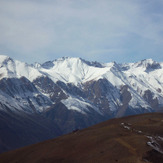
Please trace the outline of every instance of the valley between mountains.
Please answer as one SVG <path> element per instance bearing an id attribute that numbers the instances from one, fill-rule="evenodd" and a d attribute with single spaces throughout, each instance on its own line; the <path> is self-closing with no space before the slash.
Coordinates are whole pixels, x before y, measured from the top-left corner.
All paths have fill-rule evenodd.
<path id="1" fill-rule="evenodd" d="M 119 64 L 115 62 L 106 63 L 92 62 L 84 60 L 80 58 L 73 58 L 65 57 L 51 61 L 46 62 L 42 64 L 39 63 L 29 64 L 15 60 L 7 56 L 1 55 L 0 58 L 0 152 L 3 152 L 21 147 L 63 135 L 78 129 L 80 130 L 109 119 L 138 114 L 154 112 L 159 112 L 163 110 L 163 63 L 154 61 L 150 59 L 143 60 L 135 63 L 131 63 Z"/>

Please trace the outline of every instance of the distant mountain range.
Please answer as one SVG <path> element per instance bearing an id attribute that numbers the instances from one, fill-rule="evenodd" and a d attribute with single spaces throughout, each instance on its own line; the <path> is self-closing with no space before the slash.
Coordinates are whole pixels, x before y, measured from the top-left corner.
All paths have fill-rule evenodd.
<path id="1" fill-rule="evenodd" d="M 46 62 L 42 64 L 36 63 L 32 65 L 15 60 L 7 56 L 0 55 L 0 136 L 1 152 L 55 137 L 71 132 L 77 129 L 81 129 L 106 120 L 112 118 L 136 114 L 161 111 L 163 108 L 163 63 L 159 63 L 150 59 L 144 60 L 134 63 L 119 64 L 115 62 L 107 63 L 91 62 L 78 58 L 72 58 L 66 57 L 51 61 Z M 20 140 L 16 142 L 15 140 Z"/>

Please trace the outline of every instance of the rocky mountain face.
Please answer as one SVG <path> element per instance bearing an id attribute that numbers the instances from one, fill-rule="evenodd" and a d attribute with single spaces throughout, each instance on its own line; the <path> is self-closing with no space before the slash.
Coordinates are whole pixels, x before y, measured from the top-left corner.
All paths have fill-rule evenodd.
<path id="1" fill-rule="evenodd" d="M 56 60 L 46 62 L 42 64 L 36 63 L 32 65 L 18 61 L 6 56 L 0 56 L 0 114 L 9 118 L 1 118 L 4 124 L 8 124 L 10 126 L 12 122 L 9 117 L 12 116 L 16 122 L 13 127 L 17 128 L 18 124 L 21 129 L 19 130 L 21 133 L 28 123 L 30 123 L 31 127 L 27 127 L 26 131 L 32 135 L 31 129 L 34 125 L 37 129 L 38 124 L 40 128 L 38 136 L 43 134 L 44 130 L 41 130 L 41 127 L 57 134 L 51 134 L 55 137 L 72 131 L 76 129 L 81 129 L 108 119 L 118 117 L 135 114 L 159 111 L 163 109 L 163 63 L 156 62 L 150 59 L 141 61 L 136 63 L 120 64 L 114 63 L 105 63 L 91 62 L 78 58 L 63 58 Z M 51 138 L 48 134 L 41 139 L 48 139 Z M 15 134 L 10 127 L 5 129 Z M 4 136 L 0 134 L 1 143 Z M 34 120 L 33 116 L 37 116 L 36 120 Z M 21 124 L 21 121 L 27 122 Z"/>

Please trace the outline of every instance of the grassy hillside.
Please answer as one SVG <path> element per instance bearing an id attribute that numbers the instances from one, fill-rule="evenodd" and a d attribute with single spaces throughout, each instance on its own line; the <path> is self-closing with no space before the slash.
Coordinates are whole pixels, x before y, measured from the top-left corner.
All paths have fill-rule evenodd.
<path id="1" fill-rule="evenodd" d="M 48 162 L 84 162 L 84 163 L 88 162 L 97 163 L 95 162 L 103 163 L 107 162 L 112 163 L 143 163 L 145 162 L 162 163 L 163 161 L 163 113 L 152 113 L 150 114 L 146 114 L 127 117 L 114 119 L 104 122 L 86 129 L 77 131 L 60 137 L 55 139 L 50 140 L 37 144 L 25 147 L 17 150 L 4 153 L 0 155 L 0 162 L 7 163 L 18 162 L 16 163 L 37 162 L 41 163 Z"/>

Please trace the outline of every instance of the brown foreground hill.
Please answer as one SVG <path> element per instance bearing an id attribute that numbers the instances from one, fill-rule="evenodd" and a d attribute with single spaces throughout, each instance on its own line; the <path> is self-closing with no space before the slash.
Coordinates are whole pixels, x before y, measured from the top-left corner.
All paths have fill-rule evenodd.
<path id="1" fill-rule="evenodd" d="M 88 128 L 83 130 L 74 131 L 74 132 L 60 137 L 55 139 L 50 140 L 29 146 L 16 150 L 4 153 L 0 155 L 0 163 L 33 163 L 37 162 L 42 163 L 53 163 L 68 162 L 72 163 L 74 162 L 105 163 L 143 163 L 147 162 L 158 163 L 163 163 L 163 113 L 152 113 L 150 114 L 146 114 L 127 117 L 114 119 L 110 120 Z"/>

